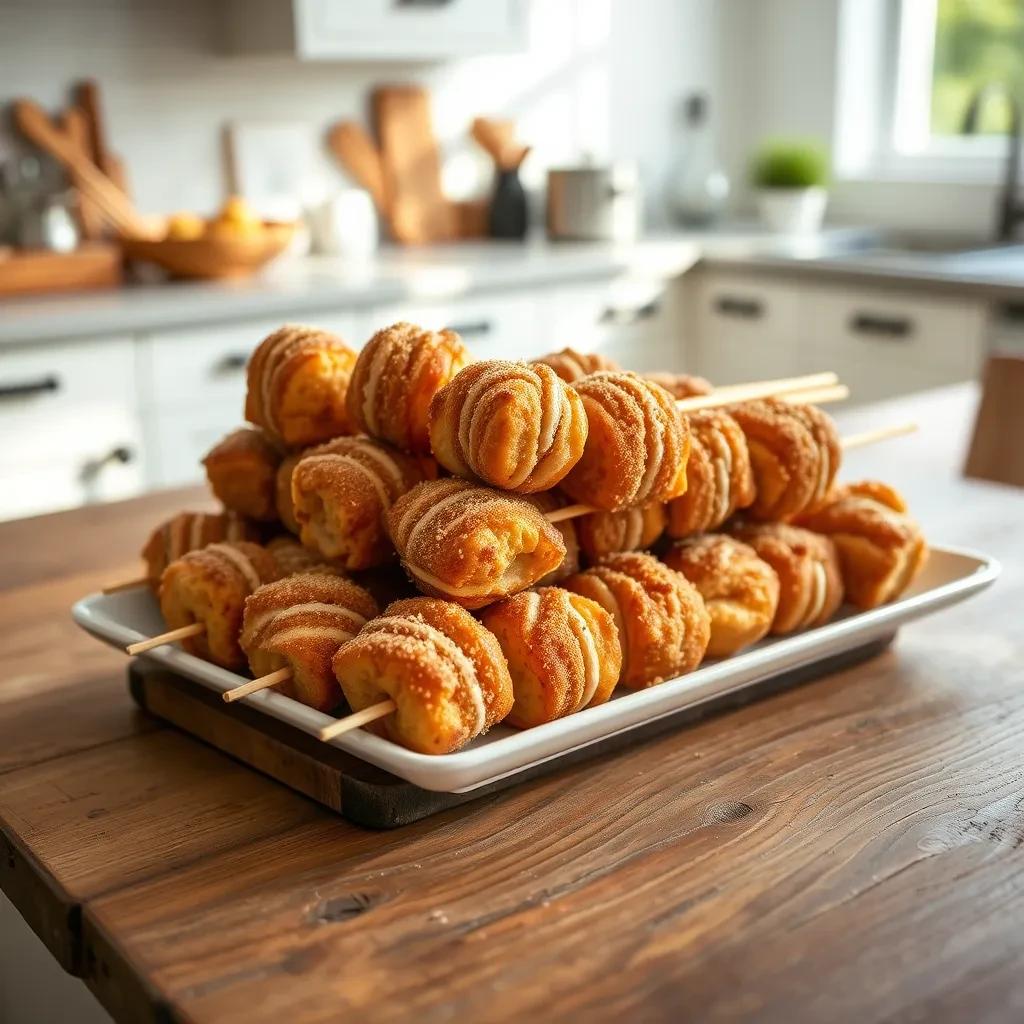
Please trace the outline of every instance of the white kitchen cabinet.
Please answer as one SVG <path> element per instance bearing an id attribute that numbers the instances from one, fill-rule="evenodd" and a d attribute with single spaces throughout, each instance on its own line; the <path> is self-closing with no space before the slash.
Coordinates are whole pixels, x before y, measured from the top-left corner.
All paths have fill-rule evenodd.
<path id="1" fill-rule="evenodd" d="M 225 41 L 232 52 L 289 53 L 303 60 L 427 60 L 525 51 L 527 43 L 527 0 L 333 0 L 231 0 L 223 7 Z"/>
<path id="2" fill-rule="evenodd" d="M 135 354 L 131 337 L 0 349 L 0 518 L 8 518 L 136 494 L 143 489 L 141 428 L 135 393 Z"/>

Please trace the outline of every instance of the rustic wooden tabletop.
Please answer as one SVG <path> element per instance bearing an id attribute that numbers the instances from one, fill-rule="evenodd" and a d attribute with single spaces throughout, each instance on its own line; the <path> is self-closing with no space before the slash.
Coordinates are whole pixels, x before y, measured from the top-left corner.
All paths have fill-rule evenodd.
<path id="1" fill-rule="evenodd" d="M 963 480 L 959 474 L 975 394 L 959 388 L 837 417 L 847 430 L 915 415 L 925 428 L 918 436 L 850 454 L 845 476 L 878 475 L 901 486 L 932 539 L 980 548 L 1004 561 L 1004 578 L 983 596 L 904 629 L 893 647 L 875 661 L 646 742 L 606 760 L 571 768 L 393 832 L 368 832 L 135 710 L 124 688 L 124 658 L 75 629 L 67 611 L 75 598 L 138 567 L 133 554 L 153 521 L 184 504 L 182 492 L 0 526 L 0 885 L 63 967 L 79 975 L 116 1020 L 224 1022 L 371 1020 L 714 1020 L 1020 1020 L 1024 1010 L 1024 597 L 1024 491 Z"/>

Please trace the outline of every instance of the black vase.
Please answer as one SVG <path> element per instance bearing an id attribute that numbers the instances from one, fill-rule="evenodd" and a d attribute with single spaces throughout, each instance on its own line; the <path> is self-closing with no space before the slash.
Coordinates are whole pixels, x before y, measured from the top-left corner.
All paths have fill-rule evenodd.
<path id="1" fill-rule="evenodd" d="M 499 170 L 496 175 L 494 192 L 488 215 L 488 230 L 491 237 L 509 239 L 522 239 L 526 236 L 528 215 L 526 195 L 519 178 L 518 167 L 507 170 Z"/>

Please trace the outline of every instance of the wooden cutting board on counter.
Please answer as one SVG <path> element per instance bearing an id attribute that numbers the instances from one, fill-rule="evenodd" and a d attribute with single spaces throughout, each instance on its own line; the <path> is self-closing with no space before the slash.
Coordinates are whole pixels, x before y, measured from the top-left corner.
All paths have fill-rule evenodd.
<path id="1" fill-rule="evenodd" d="M 372 99 L 373 116 L 380 147 L 384 187 L 390 206 L 390 225 L 396 240 L 413 245 L 453 239 L 459 235 L 458 217 L 452 205 L 444 196 L 441 180 L 441 162 L 431 118 L 429 96 L 425 89 L 414 86 L 388 86 L 375 89 Z"/>

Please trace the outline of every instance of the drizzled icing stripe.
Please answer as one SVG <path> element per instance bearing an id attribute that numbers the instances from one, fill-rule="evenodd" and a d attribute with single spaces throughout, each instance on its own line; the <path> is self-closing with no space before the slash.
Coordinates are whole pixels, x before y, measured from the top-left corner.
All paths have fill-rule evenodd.
<path id="1" fill-rule="evenodd" d="M 327 641 L 340 645 L 353 637 L 356 633 L 343 627 L 319 626 L 296 626 L 278 633 L 272 633 L 266 640 L 266 644 L 275 646 L 282 645 L 294 640 Z"/>
<path id="2" fill-rule="evenodd" d="M 660 407 L 653 396 L 644 386 L 638 385 L 635 390 L 626 392 L 639 408 L 646 423 L 645 440 L 650 442 L 647 446 L 647 457 L 643 476 L 635 495 L 636 500 L 645 500 L 653 489 L 654 483 L 664 461 L 665 433 L 665 426 L 662 420 Z"/>
<path id="3" fill-rule="evenodd" d="M 622 651 L 624 663 L 626 659 L 627 647 L 627 634 L 620 604 L 614 593 L 605 581 L 599 575 L 587 573 L 587 576 L 597 588 L 597 594 L 592 596 L 614 619 Z"/>
<path id="4" fill-rule="evenodd" d="M 224 543 L 216 543 L 208 546 L 204 550 L 219 555 L 232 564 L 248 583 L 250 592 L 256 590 L 262 583 L 259 574 L 248 557 L 236 548 Z"/>
<path id="5" fill-rule="evenodd" d="M 733 460 L 731 447 L 721 431 L 712 428 L 708 446 L 712 449 L 715 477 L 715 491 L 713 507 L 713 518 L 707 527 L 713 529 L 722 524 L 728 516 L 730 509 L 731 487 L 731 473 Z"/>
<path id="6" fill-rule="evenodd" d="M 405 479 L 400 467 L 394 459 L 371 442 L 360 439 L 355 439 L 354 446 L 356 450 L 367 457 L 382 469 L 393 485 L 396 492 L 400 494 L 405 488 Z"/>
<path id="7" fill-rule="evenodd" d="M 418 519 L 410 528 L 404 544 L 407 551 L 412 551 L 420 534 L 445 508 L 461 498 L 465 498 L 468 488 L 460 487 L 428 508 L 425 512 L 421 510 L 422 502 L 415 502 L 406 511 L 399 523 L 396 532 L 400 540 L 405 533 L 410 517 L 414 516 Z"/>
<path id="8" fill-rule="evenodd" d="M 377 347 L 372 356 L 367 375 L 363 403 L 363 416 L 369 430 L 375 434 L 380 434 L 379 423 L 376 413 L 376 396 L 389 354 L 388 345 L 382 342 L 378 342 Z"/>
<path id="9" fill-rule="evenodd" d="M 572 603 L 571 599 L 566 599 L 568 624 L 577 640 L 584 665 L 584 684 L 581 698 L 572 710 L 578 711 L 588 706 L 597 689 L 600 678 L 600 667 L 596 642 L 586 619 Z"/>
<path id="10" fill-rule="evenodd" d="M 824 607 L 827 590 L 827 580 L 825 568 L 820 561 L 815 560 L 812 567 L 812 584 L 810 605 L 807 612 L 801 620 L 801 625 L 806 626 L 817 620 Z"/>
<path id="11" fill-rule="evenodd" d="M 321 454 L 309 456 L 303 459 L 301 465 L 326 462 L 334 464 L 341 463 L 349 465 L 353 467 L 370 481 L 372 486 L 376 492 L 383 508 L 388 510 L 392 502 L 391 497 L 383 482 L 373 470 L 351 456 L 339 454 Z"/>

